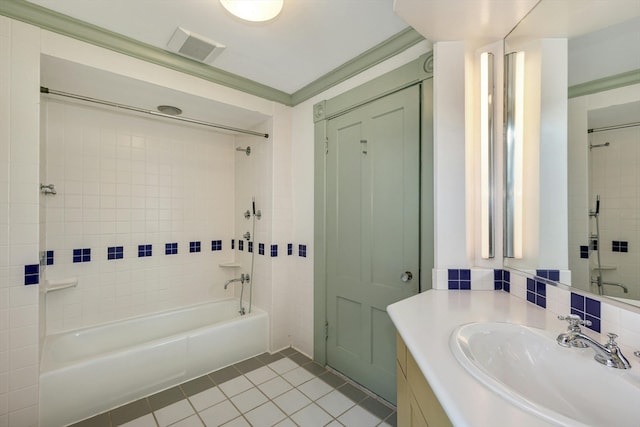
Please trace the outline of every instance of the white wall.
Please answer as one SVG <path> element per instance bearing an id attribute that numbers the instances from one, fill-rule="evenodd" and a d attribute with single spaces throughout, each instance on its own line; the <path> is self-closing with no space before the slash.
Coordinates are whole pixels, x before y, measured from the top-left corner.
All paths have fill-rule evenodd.
<path id="1" fill-rule="evenodd" d="M 39 145 L 38 141 L 39 113 L 39 86 L 40 34 L 38 29 L 0 16 L 0 366 L 0 427 L 37 426 L 38 382 L 39 367 L 38 360 L 38 285 L 25 286 L 24 266 L 38 264 L 38 240 L 39 236 L 38 199 Z"/>

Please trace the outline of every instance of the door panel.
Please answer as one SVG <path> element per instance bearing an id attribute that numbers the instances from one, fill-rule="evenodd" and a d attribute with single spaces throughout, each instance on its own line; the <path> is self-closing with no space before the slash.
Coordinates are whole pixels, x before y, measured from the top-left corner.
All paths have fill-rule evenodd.
<path id="1" fill-rule="evenodd" d="M 419 86 L 414 86 L 372 102 L 328 122 L 326 226 L 327 234 L 327 317 L 328 323 L 327 360 L 328 364 L 391 402 L 395 402 L 395 331 L 386 311 L 389 304 L 417 293 L 419 280 Z M 406 271 L 412 272 L 413 279 L 404 283 L 400 276 Z"/>

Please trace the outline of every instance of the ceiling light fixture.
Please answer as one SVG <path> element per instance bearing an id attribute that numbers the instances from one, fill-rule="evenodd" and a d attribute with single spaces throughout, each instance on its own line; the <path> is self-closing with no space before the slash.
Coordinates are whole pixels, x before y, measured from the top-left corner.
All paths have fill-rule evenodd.
<path id="1" fill-rule="evenodd" d="M 220 0 L 220 2 L 224 8 L 232 14 L 244 20 L 255 22 L 261 22 L 268 21 L 279 15 L 283 7 L 284 0 Z"/>

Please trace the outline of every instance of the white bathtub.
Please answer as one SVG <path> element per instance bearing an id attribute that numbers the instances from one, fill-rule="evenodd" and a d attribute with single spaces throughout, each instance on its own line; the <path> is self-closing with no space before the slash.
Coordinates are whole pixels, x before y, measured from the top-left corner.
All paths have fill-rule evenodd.
<path id="1" fill-rule="evenodd" d="M 268 341 L 268 313 L 254 307 L 252 313 L 242 316 L 238 314 L 238 299 L 228 299 L 193 306 L 174 311 L 156 314 L 50 336 L 45 339 L 41 362 L 40 385 L 40 425 L 44 427 L 64 426 L 154 393 L 267 351 Z"/>

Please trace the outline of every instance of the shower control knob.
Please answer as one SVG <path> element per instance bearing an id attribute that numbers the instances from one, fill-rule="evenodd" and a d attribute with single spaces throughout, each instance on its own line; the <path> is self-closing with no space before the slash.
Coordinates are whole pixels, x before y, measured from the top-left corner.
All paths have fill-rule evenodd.
<path id="1" fill-rule="evenodd" d="M 412 280 L 413 276 L 414 275 L 410 272 L 408 271 L 403 273 L 402 272 L 400 279 L 404 282 L 408 282 Z"/>

